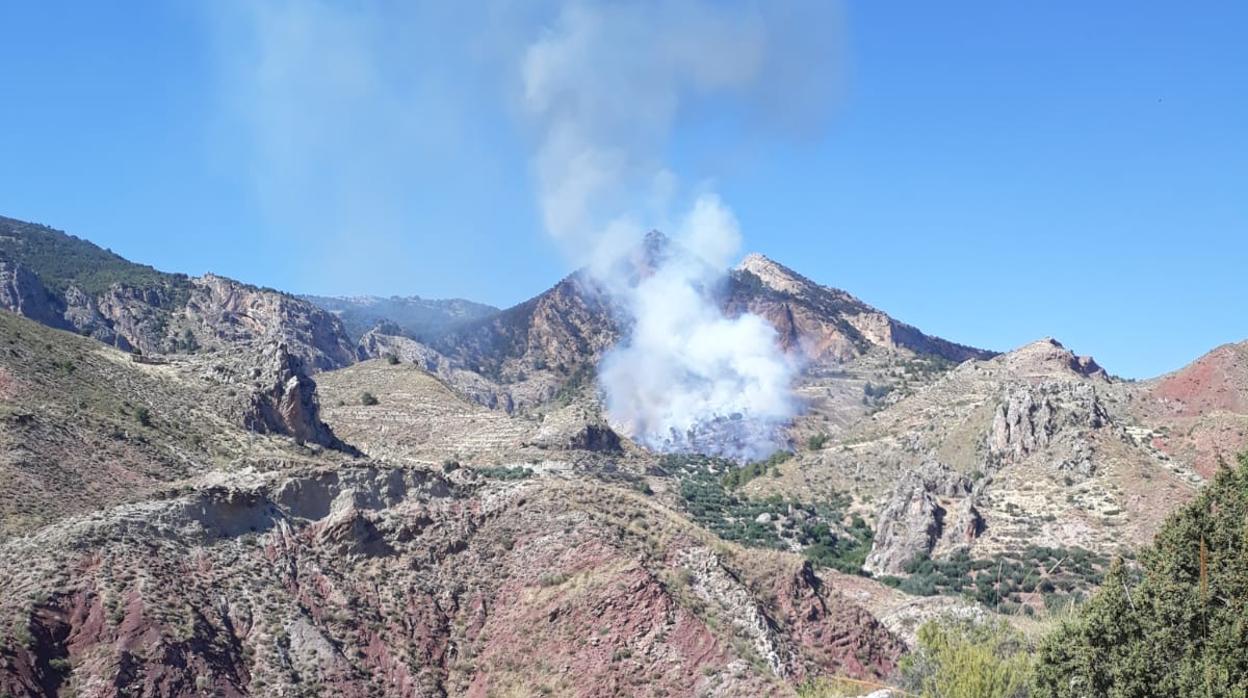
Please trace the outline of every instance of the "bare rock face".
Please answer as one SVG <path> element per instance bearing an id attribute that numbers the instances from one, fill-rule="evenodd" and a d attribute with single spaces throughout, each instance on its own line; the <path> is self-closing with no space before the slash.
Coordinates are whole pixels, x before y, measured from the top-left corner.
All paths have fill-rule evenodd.
<path id="1" fill-rule="evenodd" d="M 901 350 L 940 357 L 953 362 L 993 357 L 993 353 L 964 346 L 926 335 L 913 327 L 900 322 L 841 290 L 820 285 L 762 255 L 752 253 L 734 270 L 727 307 L 730 312 L 752 312 L 766 319 L 777 329 L 782 345 L 814 362 L 844 362 L 859 356 L 874 348 Z"/>
<path id="2" fill-rule="evenodd" d="M 1100 400 L 1094 386 L 1086 383 L 1046 382 L 1037 385 L 1026 385 L 1013 388 L 1004 395 L 996 411 L 987 439 L 989 463 L 1005 463 L 1019 461 L 1036 452 L 1062 443 L 1068 456 L 1059 467 L 1090 472 L 1086 442 L 1083 437 L 1088 431 L 1102 428 L 1110 422 L 1109 413 Z"/>
<path id="3" fill-rule="evenodd" d="M 63 322 L 76 332 L 126 351 L 134 349 L 130 341 L 118 334 L 113 328 L 109 319 L 100 312 L 93 297 L 72 284 L 64 291 L 63 306 Z"/>
<path id="4" fill-rule="evenodd" d="M 355 360 L 355 350 L 337 316 L 296 297 L 270 290 L 256 288 L 224 277 L 208 274 L 194 280 L 185 311 L 186 317 L 204 329 L 212 338 L 228 344 L 260 339 L 281 341 L 314 372 L 348 365 Z"/>
<path id="5" fill-rule="evenodd" d="M 878 574 L 895 574 L 904 572 L 908 564 L 931 553 L 946 532 L 948 511 L 940 498 L 965 497 L 971 493 L 971 481 L 941 464 L 933 462 L 907 473 L 878 517 L 877 532 L 872 550 L 863 568 Z M 983 524 L 975 507 L 967 499 L 949 530 L 959 537 L 973 539 L 982 528 Z"/>
<path id="6" fill-rule="evenodd" d="M 910 486 L 904 490 L 900 489 L 881 513 L 878 522 L 878 534 L 871 553 L 864 566 L 869 572 L 886 574 L 904 572 L 908 564 L 928 553 L 933 549 L 943 529 L 945 511 L 931 494 L 920 487 Z"/>
<path id="7" fill-rule="evenodd" d="M 947 528 L 947 537 L 953 545 L 958 546 L 968 545 L 974 542 L 984 530 L 986 524 L 982 515 L 979 510 L 973 497 L 968 497 L 960 501 L 956 509 L 952 525 Z"/>
<path id="8" fill-rule="evenodd" d="M 59 312 L 54 298 L 44 287 L 36 275 L 23 265 L 0 258 L 0 307 L 53 327 L 65 328 L 65 323 Z"/>
<path id="9" fill-rule="evenodd" d="M 114 343 L 120 346 L 123 342 L 145 354 L 165 353 L 174 349 L 171 344 L 169 323 L 172 309 L 177 307 L 178 300 L 173 289 L 161 286 L 141 288 L 118 284 L 84 304 L 88 308 L 94 308 L 96 314 L 92 316 L 90 323 L 81 328 L 107 337 L 112 336 Z"/>
<path id="10" fill-rule="evenodd" d="M 58 329 L 68 329 L 123 350 L 152 354 L 190 353 L 202 349 L 234 349 L 240 345 L 272 341 L 282 342 L 313 371 L 342 367 L 355 361 L 354 346 L 337 316 L 309 302 L 271 289 L 260 288 L 210 274 L 194 279 L 132 262 L 86 241 L 48 227 L 0 217 L 0 306 Z"/>
<path id="11" fill-rule="evenodd" d="M 892 657 L 905 646 L 902 642 L 885 632 L 880 622 L 863 609 L 854 605 L 842 594 L 827 589 L 809 561 L 804 561 L 789 575 L 781 578 L 776 590 L 777 618 L 787 627 L 801 651 L 797 652 L 789 674 L 796 681 L 816 676 L 830 665 L 846 673 L 889 675 L 895 668 Z"/>
<path id="12" fill-rule="evenodd" d="M 304 301 L 277 292 L 255 288 L 225 278 L 208 275 L 187 284 L 153 285 L 146 288 L 117 283 L 94 295 L 70 284 L 59 297 L 44 290 L 37 277 L 19 265 L 0 261 L 0 306 L 56 328 L 69 329 L 124 350 L 134 350 L 149 355 L 186 352 L 201 348 L 227 349 L 260 341 L 281 341 L 313 371 L 345 366 L 355 361 L 355 351 L 336 317 Z"/>
<path id="13" fill-rule="evenodd" d="M 266 348 L 262 355 L 257 378 L 266 387 L 251 396 L 249 406 L 243 416 L 243 423 L 246 428 L 257 433 L 275 433 L 293 437 L 297 442 L 315 444 L 332 448 L 345 449 L 344 445 L 334 435 L 331 429 L 320 420 L 315 382 L 304 372 L 302 360 L 289 352 L 284 344 L 274 344 Z"/>

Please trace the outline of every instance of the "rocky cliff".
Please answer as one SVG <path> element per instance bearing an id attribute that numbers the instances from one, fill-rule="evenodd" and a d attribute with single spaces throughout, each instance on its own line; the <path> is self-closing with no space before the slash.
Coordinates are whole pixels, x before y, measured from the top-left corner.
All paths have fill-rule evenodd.
<path id="1" fill-rule="evenodd" d="M 69 329 L 124 350 L 152 354 L 187 353 L 203 349 L 226 349 L 242 344 L 282 342 L 313 371 L 345 366 L 355 359 L 354 347 L 337 317 L 303 300 L 269 289 L 262 289 L 211 274 L 192 279 L 182 275 L 164 273 L 131 262 L 90 243 L 49 228 L 0 217 L 0 307 L 55 327 Z"/>
<path id="2" fill-rule="evenodd" d="M 49 326 L 64 329 L 70 326 L 58 306 L 56 298 L 43 286 L 37 275 L 21 264 L 0 258 L 0 307 Z"/>
<path id="3" fill-rule="evenodd" d="M 781 477 L 761 480 L 756 486 L 760 495 L 778 493 L 817 500 L 841 491 L 854 493 L 875 518 L 876 537 L 866 568 L 879 574 L 901 574 L 926 557 L 946 557 L 962 551 L 973 557 L 1024 556 L 1029 546 L 1076 547 L 1111 555 L 1152 538 L 1165 513 L 1192 496 L 1202 481 L 1192 463 L 1171 458 L 1146 438 L 1152 428 L 1138 417 L 1141 385 L 1113 379 L 1089 358 L 1076 355 L 1052 339 L 1044 339 L 986 361 L 968 361 L 830 436 L 818 448 L 783 465 Z"/>
<path id="4" fill-rule="evenodd" d="M 914 327 L 898 321 L 841 290 L 820 285 L 760 254 L 751 254 L 734 270 L 727 307 L 734 312 L 751 312 L 768 319 L 777 330 L 785 346 L 814 362 L 845 362 L 876 348 L 937 357 L 956 363 L 971 359 L 987 359 L 995 354 L 926 335 Z"/>

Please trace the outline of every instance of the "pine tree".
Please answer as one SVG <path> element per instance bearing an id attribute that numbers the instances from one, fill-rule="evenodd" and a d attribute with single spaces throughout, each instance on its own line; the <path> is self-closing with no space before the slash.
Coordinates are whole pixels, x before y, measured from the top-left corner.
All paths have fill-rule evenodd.
<path id="1" fill-rule="evenodd" d="M 1078 613 L 1044 641 L 1036 676 L 1037 695 L 1058 698 L 1157 698 L 1177 696 L 1196 698 L 1248 698 L 1248 455 L 1241 455 L 1238 468 L 1223 468 L 1198 498 L 1168 519 L 1151 547 L 1141 554 L 1139 575 L 1133 575 L 1120 561 L 1111 568 L 1100 590 Z"/>

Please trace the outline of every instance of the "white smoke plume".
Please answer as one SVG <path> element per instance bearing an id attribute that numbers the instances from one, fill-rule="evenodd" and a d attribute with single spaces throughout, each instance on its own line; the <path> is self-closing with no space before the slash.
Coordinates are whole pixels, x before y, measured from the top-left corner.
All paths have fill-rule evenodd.
<path id="1" fill-rule="evenodd" d="M 716 296 L 742 240 L 736 218 L 719 197 L 706 191 L 691 198 L 663 155 L 686 107 L 745 109 L 748 120 L 780 114 L 788 122 L 820 110 L 827 87 L 809 79 L 825 66 L 827 23 L 817 4 L 702 1 L 622 2 L 585 0 L 567 2 L 541 37 L 527 47 L 522 67 L 523 105 L 539 129 L 535 169 L 545 227 L 613 294 L 628 317 L 629 336 L 605 356 L 598 372 L 610 422 L 616 429 L 652 448 L 671 451 L 694 451 L 743 459 L 763 457 L 779 446 L 781 429 L 795 414 L 797 404 L 791 392 L 795 367 L 778 347 L 774 330 L 758 316 L 726 317 Z M 674 249 L 640 274 L 623 262 L 635 252 L 644 232 L 653 228 L 674 232 Z"/>

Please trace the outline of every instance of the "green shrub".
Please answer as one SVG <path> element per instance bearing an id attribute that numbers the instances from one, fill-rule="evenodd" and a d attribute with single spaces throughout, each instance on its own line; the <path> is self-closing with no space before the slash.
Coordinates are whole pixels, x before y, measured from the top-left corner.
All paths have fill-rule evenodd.
<path id="1" fill-rule="evenodd" d="M 175 348 L 179 351 L 185 353 L 191 353 L 197 351 L 200 347 L 198 341 L 193 332 L 190 328 L 185 328 L 175 343 Z"/>
<path id="2" fill-rule="evenodd" d="M 477 468 L 476 472 L 483 476 L 495 479 L 504 480 L 517 480 L 526 479 L 530 477 L 534 474 L 532 470 L 526 467 L 506 466 L 494 466 L 490 467 Z"/>
<path id="3" fill-rule="evenodd" d="M 540 587 L 551 587 L 561 585 L 569 579 L 569 575 L 565 573 L 549 573 L 541 576 L 539 580 Z"/>
<path id="4" fill-rule="evenodd" d="M 904 570 L 909 576 L 896 584 L 906 592 L 919 595 L 960 595 L 998 611 L 1012 610 L 1024 613 L 1034 603 L 1044 602 L 1047 609 L 1060 608 L 1100 583 L 1103 571 L 1108 565 L 1110 560 L 1081 548 L 1042 548 L 1033 546 L 1022 551 L 1007 552 L 988 558 L 970 559 L 966 550 L 958 550 L 945 559 L 933 560 L 925 556 L 911 560 Z M 1032 593 L 1042 591 L 1065 599 L 1062 603 Z M 1055 594 L 1058 588 L 1064 593 Z"/>
<path id="5" fill-rule="evenodd" d="M 1026 698 L 1031 695 L 1030 689 L 1033 673 L 1032 651 L 1023 635 L 1003 621 L 976 621 L 963 618 L 945 617 L 926 622 L 919 630 L 916 645 L 911 653 L 902 659 L 900 670 L 903 688 L 926 698 Z"/>
<path id="6" fill-rule="evenodd" d="M 774 453 L 766 459 L 757 461 L 751 461 L 740 467 L 731 469 L 723 476 L 722 481 L 726 488 L 735 489 L 742 486 L 751 480 L 770 471 L 774 474 L 778 474 L 778 466 L 792 458 L 794 454 L 786 450 L 781 450 Z"/>
<path id="7" fill-rule="evenodd" d="M 366 406 L 374 406 L 379 404 L 379 400 L 370 392 L 363 392 L 360 397 L 360 404 Z"/>

